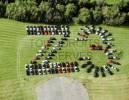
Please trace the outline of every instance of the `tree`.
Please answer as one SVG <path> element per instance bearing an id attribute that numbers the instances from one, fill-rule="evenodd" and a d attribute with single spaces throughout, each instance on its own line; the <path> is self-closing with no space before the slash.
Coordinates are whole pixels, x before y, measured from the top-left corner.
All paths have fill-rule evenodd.
<path id="1" fill-rule="evenodd" d="M 110 25 L 120 25 L 124 23 L 126 18 L 126 15 L 125 14 L 120 12 L 118 7 L 116 6 L 112 6 L 114 7 L 104 7 L 103 10 L 104 19 L 104 23 Z"/>
<path id="2" fill-rule="evenodd" d="M 43 1 L 41 0 L 36 0 L 37 5 L 41 5 L 39 4 Z"/>
<path id="3" fill-rule="evenodd" d="M 1 2 L 6 3 L 16 2 L 14 1 L 16 0 L 1 0 Z"/>
<path id="4" fill-rule="evenodd" d="M 79 22 L 88 24 L 90 23 L 99 24 L 103 22 L 106 24 L 111 25 L 120 25 L 126 22 L 128 22 L 128 18 L 129 19 L 127 14 L 129 11 L 129 1 L 122 0 L 117 4 L 115 4 L 109 5 L 105 3 L 105 0 L 0 0 L 6 4 L 0 3 L 0 17 L 8 17 L 8 18 L 20 21 L 40 22 L 49 23 L 57 23 L 66 22 L 70 23 L 70 22 L 74 21 L 77 23 Z"/>
<path id="5" fill-rule="evenodd" d="M 79 0 L 78 3 L 79 6 L 82 7 L 89 7 L 90 5 L 90 0 Z"/>
<path id="6" fill-rule="evenodd" d="M 56 8 L 59 12 L 64 13 L 65 11 L 65 6 L 60 4 L 58 4 L 57 3 Z"/>
<path id="7" fill-rule="evenodd" d="M 45 15 L 46 21 L 47 22 L 49 22 L 47 23 L 53 22 L 53 18 L 54 10 L 53 8 L 49 8 L 47 12 L 46 13 L 46 17 Z"/>
<path id="8" fill-rule="evenodd" d="M 72 18 L 77 12 L 76 9 L 77 11 L 77 7 L 72 3 L 70 3 L 66 5 L 66 9 L 65 14 L 67 23 L 68 22 L 70 22 Z"/>
<path id="9" fill-rule="evenodd" d="M 52 23 L 57 22 L 61 22 L 63 18 L 62 14 L 64 13 L 65 9 L 65 7 L 63 5 L 59 4 L 55 5 L 57 6 L 51 4 L 49 0 L 49 2 L 43 2 L 45 1 L 41 2 L 40 6 L 39 4 L 40 14 L 41 18 L 40 18 L 42 22 Z"/>
<path id="10" fill-rule="evenodd" d="M 126 16 L 126 23 L 129 24 L 129 11 Z"/>
<path id="11" fill-rule="evenodd" d="M 66 5 L 66 10 L 65 15 L 68 16 L 72 17 L 73 16 L 76 14 L 77 7 L 72 3 L 68 3 L 70 4 Z"/>
<path id="12" fill-rule="evenodd" d="M 49 0 L 49 2 L 44 1 L 43 0 L 39 6 L 40 16 L 41 21 L 44 22 L 48 23 L 53 22 L 53 17 L 54 19 L 53 15 L 54 17 L 54 12 L 55 12 L 53 7 L 51 1 Z"/>
<path id="13" fill-rule="evenodd" d="M 98 8 L 96 7 L 94 11 L 93 9 L 93 21 L 95 24 L 99 24 L 102 23 L 103 19 L 103 15 L 101 9 L 102 8 Z"/>
<path id="14" fill-rule="evenodd" d="M 105 0 L 96 0 L 96 5 L 100 7 L 102 7 L 106 5 Z"/>
<path id="15" fill-rule="evenodd" d="M 50 7 L 51 9 L 51 3 L 43 1 L 42 1 L 39 6 L 39 7 L 41 10 L 46 12 Z"/>
<path id="16" fill-rule="evenodd" d="M 56 10 L 53 17 L 53 22 L 55 23 L 59 23 L 63 22 L 63 16 L 60 12 Z"/>
<path id="17" fill-rule="evenodd" d="M 79 24 L 80 22 L 79 18 L 77 17 L 73 17 L 72 19 L 75 24 Z"/>
<path id="18" fill-rule="evenodd" d="M 4 17 L 6 10 L 6 8 L 5 3 L 4 5 L 1 1 L 0 3 L 0 17 Z"/>
<path id="19" fill-rule="evenodd" d="M 36 3 L 32 1 L 26 0 L 28 1 L 16 1 L 15 3 L 11 3 L 7 5 L 6 16 L 9 18 L 14 19 L 20 21 L 38 21 L 36 20 L 37 18 L 37 10 Z"/>
<path id="20" fill-rule="evenodd" d="M 127 0 L 120 0 L 117 4 L 118 8 L 119 6 L 120 11 L 125 12 L 129 12 L 129 1 Z"/>
<path id="21" fill-rule="evenodd" d="M 78 0 L 61 0 L 65 2 L 65 4 L 73 3 L 76 4 L 78 3 Z"/>
<path id="22" fill-rule="evenodd" d="M 48 2 L 42 1 L 39 6 L 39 20 L 42 22 L 48 22 L 47 17 L 46 18 L 47 10 L 48 12 L 51 7 L 51 4 Z"/>
<path id="23" fill-rule="evenodd" d="M 79 16 L 78 17 L 81 23 L 88 24 L 92 23 L 91 22 L 91 12 L 89 10 L 85 8 L 81 8 L 79 12 Z"/>
<path id="24" fill-rule="evenodd" d="M 64 15 L 65 11 L 65 6 L 60 4 L 57 4 L 56 6 L 56 10 L 55 14 L 54 19 L 56 22 L 60 22 L 58 21 L 62 22 L 65 17 Z"/>
<path id="25" fill-rule="evenodd" d="M 7 7 L 6 12 L 6 16 L 11 19 L 13 19 L 14 14 L 15 12 L 14 13 L 16 5 L 15 3 L 11 3 L 13 4 L 8 4 Z"/>

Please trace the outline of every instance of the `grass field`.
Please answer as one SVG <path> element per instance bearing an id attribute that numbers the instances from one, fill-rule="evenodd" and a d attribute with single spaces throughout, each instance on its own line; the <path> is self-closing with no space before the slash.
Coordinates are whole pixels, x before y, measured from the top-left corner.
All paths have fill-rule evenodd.
<path id="1" fill-rule="evenodd" d="M 0 100 L 36 100 L 35 89 L 36 86 L 42 82 L 43 82 L 53 77 L 62 76 L 67 76 L 65 77 L 76 79 L 82 82 L 86 87 L 88 89 L 90 100 L 115 100 L 113 99 L 120 100 L 129 100 L 129 65 L 128 60 L 129 62 L 129 49 L 128 51 L 129 43 L 129 28 L 121 26 L 122 27 L 111 27 L 102 25 L 102 27 L 110 31 L 115 39 L 114 43 L 116 48 L 121 51 L 124 53 L 122 54 L 120 62 L 123 64 L 120 68 L 120 72 L 116 72 L 115 75 L 111 76 L 107 75 L 106 79 L 101 77 L 97 78 L 94 78 L 93 75 L 86 74 L 85 72 L 86 71 L 81 69 L 81 72 L 72 74 L 58 75 L 37 76 L 29 77 L 25 76 L 24 69 L 24 64 L 29 63 L 33 56 L 41 46 L 42 39 L 43 40 L 47 40 L 48 36 L 47 37 L 43 36 L 27 36 L 25 30 L 24 31 L 25 26 L 30 23 L 24 23 L 10 20 L 6 19 L 0 19 Z M 71 44 L 73 45 L 68 45 L 63 48 L 62 51 L 67 52 L 67 50 L 70 54 L 70 57 L 67 57 L 67 60 L 76 60 L 77 55 L 80 51 L 80 50 L 83 52 L 87 52 L 87 44 L 79 43 L 81 44 L 76 45 L 73 41 L 73 40 L 76 36 L 76 32 L 80 29 L 78 25 L 74 25 L 72 26 L 71 27 L 71 34 L 70 41 L 66 44 Z M 106 60 L 106 56 L 98 52 L 92 52 L 93 57 L 96 64 L 103 64 Z M 97 37 L 91 36 L 91 38 L 100 39 Z M 59 61 L 58 56 L 53 60 L 55 60 Z M 80 48 L 81 45 L 81 49 Z"/>

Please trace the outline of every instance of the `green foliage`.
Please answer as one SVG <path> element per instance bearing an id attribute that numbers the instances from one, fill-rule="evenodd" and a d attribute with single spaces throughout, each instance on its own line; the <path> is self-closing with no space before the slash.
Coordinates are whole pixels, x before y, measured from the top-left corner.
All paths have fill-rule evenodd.
<path id="1" fill-rule="evenodd" d="M 78 3 L 78 0 L 64 0 L 65 3 L 66 4 L 70 3 L 74 3 L 74 4 Z M 63 0 L 62 0 L 62 1 L 63 1 Z"/>
<path id="2" fill-rule="evenodd" d="M 82 7 L 91 2 L 89 1 L 91 0 L 79 0 L 78 4 Z"/>
<path id="3" fill-rule="evenodd" d="M 88 24 L 92 22 L 90 22 L 91 20 L 91 15 L 89 10 L 85 8 L 81 8 L 79 12 L 79 19 L 81 23 Z"/>
<path id="4" fill-rule="evenodd" d="M 119 8 L 115 6 L 113 7 L 104 7 L 103 11 L 104 19 L 104 23 L 108 25 L 120 25 L 124 23 L 126 18 L 126 15 L 124 13 L 120 13 L 119 10 Z"/>
<path id="5" fill-rule="evenodd" d="M 96 5 L 98 5 L 100 7 L 104 6 L 106 4 L 105 1 L 106 0 L 96 0 Z"/>
<path id="6" fill-rule="evenodd" d="M 75 15 L 73 14 L 76 14 L 77 7 L 72 3 L 70 3 L 67 5 L 66 6 L 65 16 L 69 17 L 67 16 L 71 17 Z"/>
<path id="7" fill-rule="evenodd" d="M 46 15 L 51 11 L 49 9 L 51 8 L 51 4 L 48 2 L 46 2 L 42 1 L 39 6 L 38 9 L 39 7 L 39 11 L 38 20 L 41 22 L 48 22 L 46 19 L 47 16 Z M 48 13 L 47 14 L 47 12 L 48 12 Z"/>
<path id="8" fill-rule="evenodd" d="M 53 20 L 53 14 L 54 10 L 51 8 L 50 7 L 46 13 L 46 16 L 45 17 L 47 22 L 52 22 Z"/>
<path id="9" fill-rule="evenodd" d="M 41 22 L 46 22 L 48 23 L 52 22 L 50 23 L 57 22 L 55 23 L 62 22 L 64 16 L 65 6 L 60 4 L 57 4 L 55 8 L 53 7 L 52 6 L 50 2 L 45 2 L 43 0 L 39 6 L 39 11 L 40 13 L 39 18 Z"/>
<path id="10" fill-rule="evenodd" d="M 129 25 L 129 11 L 126 16 L 126 20 Z"/>
<path id="11" fill-rule="evenodd" d="M 3 17 L 6 11 L 6 8 L 5 3 L 4 5 L 1 1 L 0 3 L 0 17 Z"/>
<path id="12" fill-rule="evenodd" d="M 79 18 L 77 17 L 73 17 L 73 21 L 75 24 L 79 24 L 80 22 Z"/>
<path id="13" fill-rule="evenodd" d="M 8 4 L 7 6 L 6 15 L 7 17 L 13 19 L 21 21 L 35 21 L 37 17 L 37 12 L 38 10 L 36 6 L 36 3 L 31 1 L 32 2 L 28 1 L 16 1 L 18 2 Z"/>
<path id="14" fill-rule="evenodd" d="M 51 4 L 48 2 L 46 2 L 42 1 L 39 6 L 39 9 L 44 12 L 47 12 L 48 9 L 51 8 Z"/>
<path id="15" fill-rule="evenodd" d="M 64 16 L 58 11 L 56 11 L 53 17 L 53 24 L 54 22 L 57 23 L 63 22 L 63 20 Z"/>
<path id="16" fill-rule="evenodd" d="M 66 9 L 64 14 L 66 22 L 69 22 L 67 23 L 71 22 L 73 15 L 74 17 L 77 12 L 77 8 L 74 3 L 70 3 L 66 5 Z"/>
<path id="17" fill-rule="evenodd" d="M 95 8 L 95 10 L 93 10 L 93 21 L 95 24 L 99 24 L 102 23 L 103 19 L 103 15 L 101 9 L 102 8 Z"/>
<path id="18" fill-rule="evenodd" d="M 8 18 L 20 21 L 38 22 L 51 23 L 60 23 L 65 22 L 69 23 L 73 21 L 76 23 L 80 23 L 79 22 L 87 24 L 89 23 L 100 24 L 103 22 L 108 25 L 120 25 L 125 23 L 128 22 L 129 2 L 129 1 L 121 0 L 117 3 L 111 5 L 105 4 L 108 2 L 104 0 L 54 0 L 56 1 L 50 0 L 17 0 L 13 3 L 8 3 L 6 8 L 5 4 L 0 3 L 0 17 L 8 17 Z M 6 15 L 5 13 L 6 11 Z"/>
<path id="19" fill-rule="evenodd" d="M 116 4 L 119 8 L 119 9 L 123 10 L 122 9 L 129 7 L 129 1 L 125 0 L 119 0 L 121 1 Z"/>
<path id="20" fill-rule="evenodd" d="M 64 13 L 65 10 L 65 6 L 60 4 L 58 4 L 57 3 L 56 8 L 59 12 Z"/>

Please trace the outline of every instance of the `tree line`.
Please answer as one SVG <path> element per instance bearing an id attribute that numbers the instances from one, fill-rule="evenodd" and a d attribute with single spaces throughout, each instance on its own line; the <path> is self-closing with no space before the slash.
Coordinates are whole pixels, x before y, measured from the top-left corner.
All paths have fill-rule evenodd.
<path id="1" fill-rule="evenodd" d="M 109 25 L 116 25 L 129 24 L 129 0 L 120 0 L 118 3 L 114 4 L 108 4 L 103 0 L 1 0 L 0 5 L 0 17 L 2 17 L 16 20 L 21 21 L 28 22 L 32 22 L 51 23 L 69 23 L 88 24 L 99 24 L 103 23 Z"/>

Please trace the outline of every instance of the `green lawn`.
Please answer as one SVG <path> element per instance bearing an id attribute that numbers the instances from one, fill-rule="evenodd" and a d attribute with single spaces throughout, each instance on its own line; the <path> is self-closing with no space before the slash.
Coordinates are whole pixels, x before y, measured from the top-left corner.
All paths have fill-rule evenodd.
<path id="1" fill-rule="evenodd" d="M 86 71 L 82 69 L 79 73 L 61 75 L 57 75 L 37 76 L 29 77 L 25 76 L 24 65 L 30 61 L 37 51 L 41 46 L 42 41 L 47 40 L 48 36 L 27 36 L 25 30 L 24 31 L 25 26 L 29 23 L 25 23 L 4 19 L 0 19 L 0 100 L 36 100 L 35 89 L 36 86 L 42 82 L 49 79 L 53 77 L 62 76 L 67 76 L 65 77 L 76 79 L 80 81 L 85 85 L 88 90 L 90 98 L 90 100 L 115 100 L 113 99 L 120 100 L 129 100 L 129 95 L 128 97 L 129 91 L 129 62 L 128 64 L 129 56 L 129 49 L 128 51 L 129 43 L 129 28 L 127 27 L 111 27 L 102 25 L 102 27 L 110 31 L 115 39 L 114 43 L 116 48 L 121 51 L 124 53 L 122 54 L 120 62 L 123 64 L 120 68 L 120 72 L 116 72 L 115 75 L 111 76 L 107 75 L 106 79 L 101 77 L 97 78 L 94 78 L 93 75 L 90 75 L 84 72 Z M 60 52 L 68 52 L 67 59 L 64 60 L 76 60 L 78 57 L 78 53 L 82 52 L 87 53 L 84 55 L 88 55 L 88 44 L 86 43 L 78 43 L 73 40 L 76 36 L 76 32 L 78 32 L 80 26 L 74 25 L 72 26 L 71 27 L 71 35 L 70 39 L 67 44 Z M 103 64 L 107 60 L 105 55 L 103 53 L 99 52 L 90 52 L 93 56 L 93 61 L 97 64 Z M 58 55 L 53 59 L 57 61 L 59 60 L 63 60 L 64 59 L 59 59 Z M 91 36 L 92 40 L 94 38 L 99 39 L 98 37 Z"/>

